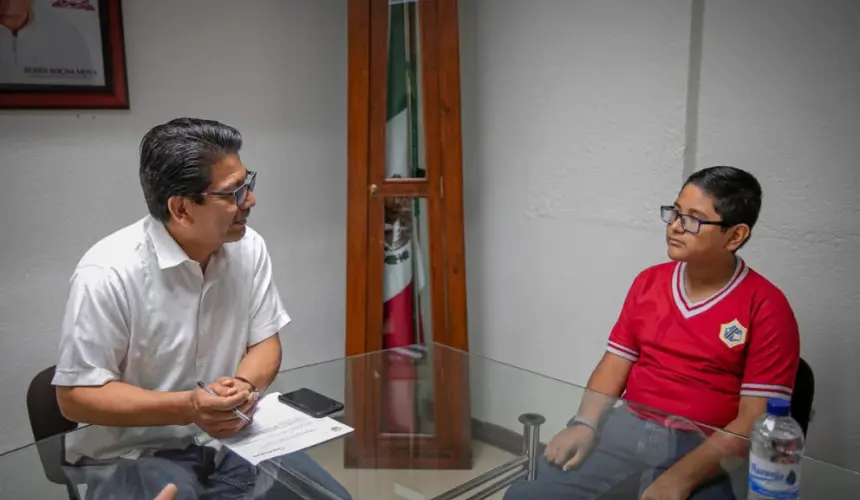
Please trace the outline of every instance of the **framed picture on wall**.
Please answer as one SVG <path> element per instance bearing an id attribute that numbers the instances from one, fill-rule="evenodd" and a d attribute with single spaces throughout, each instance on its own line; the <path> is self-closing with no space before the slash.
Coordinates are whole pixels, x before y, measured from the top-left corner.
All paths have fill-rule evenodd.
<path id="1" fill-rule="evenodd" d="M 0 108 L 11 109 L 129 109 L 121 4 L 121 0 L 0 0 Z"/>

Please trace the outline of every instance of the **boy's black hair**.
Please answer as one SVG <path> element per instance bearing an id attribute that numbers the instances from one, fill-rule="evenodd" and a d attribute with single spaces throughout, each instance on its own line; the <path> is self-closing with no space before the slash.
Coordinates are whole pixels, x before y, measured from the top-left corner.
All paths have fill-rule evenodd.
<path id="1" fill-rule="evenodd" d="M 757 179 L 751 174 L 741 169 L 730 166 L 713 166 L 698 171 L 689 176 L 684 185 L 692 184 L 698 187 L 713 200 L 715 210 L 727 225 L 747 224 L 752 232 L 760 214 L 762 199 L 762 188 Z"/>

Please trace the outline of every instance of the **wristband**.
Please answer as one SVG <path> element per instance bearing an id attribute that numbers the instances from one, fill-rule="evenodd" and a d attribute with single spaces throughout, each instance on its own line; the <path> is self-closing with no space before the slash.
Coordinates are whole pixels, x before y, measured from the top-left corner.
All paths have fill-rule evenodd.
<path id="1" fill-rule="evenodd" d="M 238 380 L 248 384 L 251 388 L 251 391 L 255 393 L 259 393 L 259 389 L 251 382 L 245 378 L 240 376 L 234 376 L 233 379 Z"/>
<path id="2" fill-rule="evenodd" d="M 585 426 L 589 428 L 595 432 L 595 434 L 599 434 L 599 425 L 589 419 L 580 416 L 576 416 L 568 422 L 568 427 L 571 427 L 575 425 L 581 425 Z"/>

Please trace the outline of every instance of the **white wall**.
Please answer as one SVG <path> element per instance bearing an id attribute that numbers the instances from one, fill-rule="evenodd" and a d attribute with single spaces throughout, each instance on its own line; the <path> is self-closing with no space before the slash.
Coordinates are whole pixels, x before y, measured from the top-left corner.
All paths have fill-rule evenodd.
<path id="1" fill-rule="evenodd" d="M 583 384 L 605 349 L 607 336 L 635 273 L 665 256 L 658 207 L 676 196 L 684 165 L 686 95 L 691 9 L 685 0 L 634 2 L 618 0 L 595 2 L 560 0 L 462 0 L 460 4 L 466 228 L 470 347 L 474 352 L 561 379 Z M 509 426 L 522 411 L 542 411 L 549 419 L 546 433 L 558 431 L 575 411 L 581 391 L 555 383 L 479 361 L 472 377 L 486 387 L 474 390 L 473 411 L 476 416 Z"/>
<path id="2" fill-rule="evenodd" d="M 703 31 L 691 37 L 691 0 L 642 1 L 460 0 L 468 291 L 471 346 L 474 352 L 583 385 L 600 356 L 627 289 L 637 270 L 666 258 L 657 206 L 673 199 L 688 171 L 714 164 L 733 164 L 758 174 L 765 190 L 764 209 L 753 239 L 742 255 L 788 294 L 802 329 L 803 354 L 817 374 L 816 417 L 810 432 L 810 454 L 832 462 L 860 468 L 860 433 L 854 424 L 860 409 L 860 397 L 850 387 L 858 382 L 860 272 L 856 263 L 860 248 L 860 170 L 856 167 L 860 151 L 860 66 L 860 13 L 854 0 L 705 1 Z M 576 390 L 499 367 L 475 371 L 474 378 L 489 385 L 472 396 L 475 414 L 515 428 L 517 414 L 529 408 L 552 412 L 547 432 L 559 429 L 576 402 L 542 393 L 551 387 L 578 400 Z M 690 45 L 701 35 L 701 88 L 692 103 L 693 136 L 685 138 Z M 688 165 L 684 165 L 684 144 L 692 148 Z"/>
<path id="3" fill-rule="evenodd" d="M 762 219 L 745 255 L 749 262 L 783 289 L 795 309 L 802 333 L 802 355 L 809 361 L 817 376 L 816 419 L 810 432 L 810 454 L 856 468 L 860 467 L 860 430 L 856 425 L 860 409 L 860 397 L 854 387 L 860 380 L 860 308 L 860 202 L 857 195 L 860 181 L 860 9 L 856 0 L 774 0 L 746 1 L 706 1 L 700 102 L 698 165 L 722 162 L 747 167 L 763 182 L 764 196 Z"/>
<path id="4" fill-rule="evenodd" d="M 0 278 L 0 400 L 4 401 L 0 431 L 0 452 L 32 440 L 24 404 L 27 383 L 39 371 L 55 362 L 61 315 L 70 274 L 81 255 L 96 240 L 144 215 L 145 207 L 137 178 L 138 142 L 150 126 L 187 114 L 221 120 L 238 127 L 245 137 L 243 158 L 248 167 L 259 171 L 258 202 L 250 223 L 267 239 L 281 293 L 295 321 L 284 333 L 285 367 L 342 356 L 344 344 L 346 105 L 346 0 L 256 0 L 252 6 L 228 0 L 151 0 L 123 2 L 131 100 L 131 112 L 0 112 Z M 15 498 L 1 492 L 6 478 L 0 478 L 0 498 Z"/>

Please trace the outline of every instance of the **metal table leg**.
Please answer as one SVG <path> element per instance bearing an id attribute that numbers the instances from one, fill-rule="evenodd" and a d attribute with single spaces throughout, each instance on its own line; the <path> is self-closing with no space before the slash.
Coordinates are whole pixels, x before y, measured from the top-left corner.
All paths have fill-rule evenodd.
<path id="1" fill-rule="evenodd" d="M 431 500 L 453 500 L 473 490 L 478 490 L 475 494 L 469 497 L 469 500 L 477 500 L 486 498 L 521 478 L 531 481 L 535 480 L 537 475 L 537 465 L 540 443 L 540 426 L 545 422 L 545 418 L 541 415 L 533 413 L 527 413 L 520 416 L 519 420 L 523 425 L 523 450 L 522 455 L 510 461 L 441 494 Z"/>
<path id="2" fill-rule="evenodd" d="M 519 421 L 524 425 L 523 434 L 523 453 L 528 458 L 527 469 L 527 480 L 531 481 L 535 480 L 537 473 L 537 464 L 540 442 L 540 426 L 545 423 L 545 418 L 541 415 L 534 413 L 527 413 L 520 416 Z"/>

